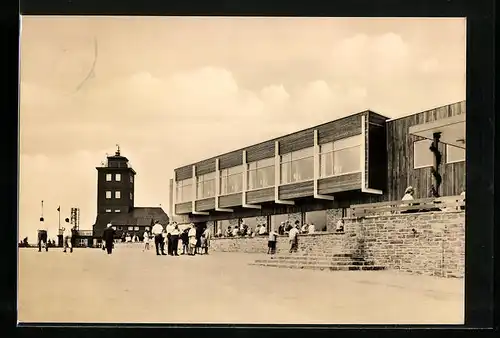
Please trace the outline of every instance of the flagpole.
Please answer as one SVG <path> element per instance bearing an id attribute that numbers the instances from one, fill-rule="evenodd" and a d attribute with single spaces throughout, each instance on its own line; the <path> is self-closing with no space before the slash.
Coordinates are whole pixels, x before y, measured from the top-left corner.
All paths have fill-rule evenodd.
<path id="1" fill-rule="evenodd" d="M 57 210 L 58 210 L 59 221 L 58 230 L 58 236 L 61 228 L 61 218 L 60 205 Z"/>
<path id="2" fill-rule="evenodd" d="M 41 202 L 41 217 L 43 217 L 43 199 Z"/>

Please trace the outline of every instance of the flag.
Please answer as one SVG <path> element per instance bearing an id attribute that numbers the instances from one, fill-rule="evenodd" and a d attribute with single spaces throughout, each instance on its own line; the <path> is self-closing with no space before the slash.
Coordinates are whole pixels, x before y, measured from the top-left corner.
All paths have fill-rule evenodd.
<path id="1" fill-rule="evenodd" d="M 60 205 L 57 209 L 58 212 L 60 212 Z"/>

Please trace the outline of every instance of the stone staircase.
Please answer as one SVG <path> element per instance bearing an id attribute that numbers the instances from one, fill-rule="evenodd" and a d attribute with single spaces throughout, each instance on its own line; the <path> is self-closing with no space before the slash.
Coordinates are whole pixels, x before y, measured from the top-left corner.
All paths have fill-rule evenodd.
<path id="1" fill-rule="evenodd" d="M 341 253 L 337 250 L 331 250 L 327 252 L 314 250 L 310 250 L 308 251 L 300 251 L 296 253 L 287 253 L 272 255 L 265 259 L 261 258 L 254 261 L 249 265 L 260 266 L 285 268 L 318 270 L 341 271 L 351 271 L 384 270 L 386 267 L 374 265 L 375 262 L 367 261 L 362 257 L 357 257 L 352 254 Z"/>

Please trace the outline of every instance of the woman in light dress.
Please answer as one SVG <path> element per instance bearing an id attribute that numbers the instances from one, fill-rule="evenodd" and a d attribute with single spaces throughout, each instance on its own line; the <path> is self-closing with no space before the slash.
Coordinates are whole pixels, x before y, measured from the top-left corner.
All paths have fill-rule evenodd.
<path id="1" fill-rule="evenodd" d="M 145 231 L 144 234 L 143 243 L 144 241 L 144 248 L 143 252 L 145 250 L 149 250 L 150 248 L 150 237 L 148 231 Z"/>
<path id="2" fill-rule="evenodd" d="M 196 251 L 197 238 L 196 237 L 196 229 L 194 225 L 192 223 L 190 226 L 190 229 L 188 233 L 189 241 L 189 255 L 195 255 Z"/>

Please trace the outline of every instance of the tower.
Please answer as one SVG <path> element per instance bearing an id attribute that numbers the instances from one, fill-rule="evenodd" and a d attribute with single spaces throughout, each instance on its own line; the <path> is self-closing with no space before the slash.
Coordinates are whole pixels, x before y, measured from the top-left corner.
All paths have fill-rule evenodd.
<path id="1" fill-rule="evenodd" d="M 134 208 L 134 185 L 136 173 L 131 166 L 127 158 L 121 155 L 119 145 L 117 145 L 117 149 L 114 156 L 107 156 L 106 161 L 102 163 L 102 166 L 96 168 L 98 172 L 97 195 L 97 211 L 98 215 L 113 213 L 113 214 L 128 213 Z"/>

